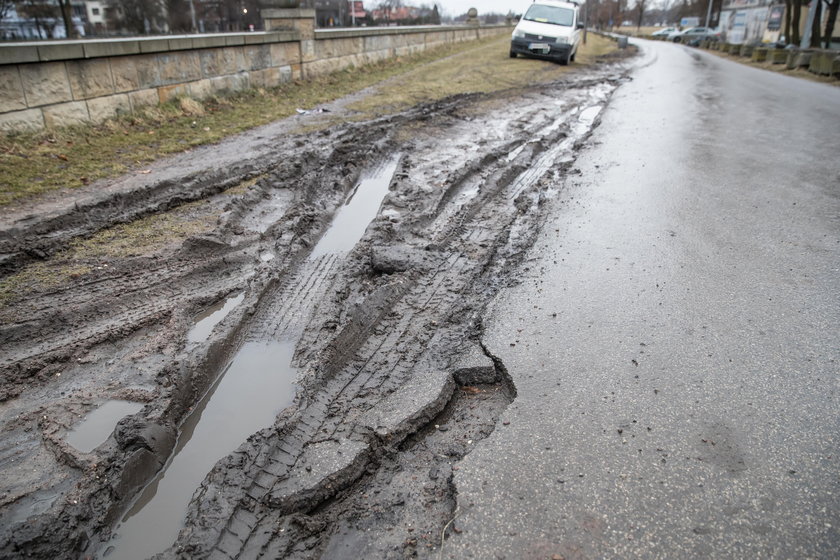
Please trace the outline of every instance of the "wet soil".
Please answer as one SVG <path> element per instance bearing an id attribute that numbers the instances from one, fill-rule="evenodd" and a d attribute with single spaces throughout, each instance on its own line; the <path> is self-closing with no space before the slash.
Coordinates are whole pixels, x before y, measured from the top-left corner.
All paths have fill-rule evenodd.
<path id="1" fill-rule="evenodd" d="M 550 84 L 489 94 L 462 95 L 368 122 L 335 124 L 317 132 L 290 134 L 291 123 L 279 123 L 159 164 L 143 179 L 129 178 L 88 194 L 83 202 L 0 224 L 0 274 L 19 275 L 34 263 L 59 270 L 58 259 L 74 242 L 116 225 L 189 207 L 182 219 L 203 223 L 202 232 L 135 253 L 86 255 L 76 258 L 84 268 L 69 281 L 23 290 L 0 306 L 0 471 L 0 556 L 40 558 L 129 557 L 118 552 L 130 522 L 143 514 L 170 467 L 203 429 L 211 455 L 183 485 L 177 536 L 150 528 L 134 534 L 156 542 L 136 557 L 160 553 L 160 558 L 396 558 L 437 555 L 449 532 L 457 529 L 452 472 L 476 442 L 488 435 L 516 392 L 502 364 L 481 347 L 481 316 L 488 301 L 501 287 L 517 281 L 517 271 L 542 222 L 544 202 L 552 197 L 624 72 L 618 63 L 596 66 Z M 78 448 L 72 437 L 87 415 L 114 400 L 137 403 L 143 408 L 120 419 L 103 441 Z M 247 428 L 224 441 L 213 441 L 221 427 L 203 427 L 200 418 L 222 391 L 226 398 L 243 389 L 251 390 L 221 409 Z M 267 360 L 243 369 L 268 373 L 270 380 L 227 377 L 243 363 L 242 351 Z M 284 347 L 280 357 L 253 349 Z M 257 400 L 266 400 L 269 413 L 257 412 Z M 367 183 L 379 176 L 379 194 Z"/>

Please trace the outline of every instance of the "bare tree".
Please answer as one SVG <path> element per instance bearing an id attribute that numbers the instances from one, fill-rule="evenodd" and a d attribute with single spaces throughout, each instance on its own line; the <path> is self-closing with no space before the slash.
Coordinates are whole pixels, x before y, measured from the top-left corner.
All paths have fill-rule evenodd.
<path id="1" fill-rule="evenodd" d="M 784 30 L 783 33 L 787 44 L 791 44 L 791 22 L 792 0 L 785 0 Z"/>
<path id="2" fill-rule="evenodd" d="M 637 13 L 638 11 L 637 20 L 637 32 L 642 25 L 642 20 L 645 12 L 646 2 L 648 0 L 637 0 Z"/>
<path id="3" fill-rule="evenodd" d="M 828 6 L 828 15 L 826 23 L 824 36 L 825 40 L 825 48 L 829 49 L 831 45 L 832 36 L 834 32 L 835 21 L 836 21 L 838 14 L 838 8 L 840 8 L 840 0 L 831 0 Z"/>
<path id="4" fill-rule="evenodd" d="M 0 0 L 0 22 L 8 15 L 11 10 L 15 5 L 15 2 L 12 0 Z"/>
<path id="5" fill-rule="evenodd" d="M 72 38 L 77 37 L 76 30 L 72 22 L 72 8 L 70 0 L 58 0 L 59 8 L 63 21 L 67 38 Z"/>
<path id="6" fill-rule="evenodd" d="M 802 4 L 802 0 L 792 0 L 793 5 L 792 16 L 792 25 L 790 41 L 792 44 L 799 45 L 801 39 L 800 32 L 801 10 Z"/>
<path id="7" fill-rule="evenodd" d="M 46 0 L 26 0 L 24 7 L 26 15 L 34 20 L 39 37 L 50 39 L 54 37 L 54 31 L 57 21 L 57 13 L 56 6 L 52 3 Z"/>
<path id="8" fill-rule="evenodd" d="M 108 25 L 113 28 L 121 28 L 137 34 L 144 34 L 150 32 L 158 32 L 165 31 L 166 26 L 164 8 L 160 0 L 109 0 L 110 9 L 109 13 L 112 20 Z"/>
<path id="9" fill-rule="evenodd" d="M 813 0 L 811 9 L 815 10 L 814 14 L 810 45 L 811 48 L 820 48 L 821 44 L 821 33 L 822 11 L 822 0 Z"/>

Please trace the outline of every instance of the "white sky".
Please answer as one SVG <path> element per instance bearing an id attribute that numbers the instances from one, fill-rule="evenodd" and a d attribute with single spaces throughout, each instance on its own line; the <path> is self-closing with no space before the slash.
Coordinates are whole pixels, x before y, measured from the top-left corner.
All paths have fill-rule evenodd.
<path id="1" fill-rule="evenodd" d="M 523 13 L 532 2 L 532 0 L 412 0 L 406 3 L 414 5 L 427 4 L 431 5 L 437 3 L 440 9 L 445 13 L 452 16 L 456 16 L 465 13 L 469 8 L 474 7 L 481 13 L 498 12 L 496 13 L 507 14 L 509 10 L 518 13 Z"/>

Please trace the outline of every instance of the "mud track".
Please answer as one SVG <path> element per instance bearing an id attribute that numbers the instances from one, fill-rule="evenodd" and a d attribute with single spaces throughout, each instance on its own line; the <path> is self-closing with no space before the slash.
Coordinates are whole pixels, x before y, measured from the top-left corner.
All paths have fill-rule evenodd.
<path id="1" fill-rule="evenodd" d="M 75 240 L 116 224 L 175 208 L 189 201 L 204 201 L 193 217 L 208 221 L 208 231 L 147 255 L 101 259 L 74 283 L 12 300 L 0 309 L 1 430 L 0 553 L 3 557 L 68 558 L 107 556 L 120 559 L 120 520 L 138 493 L 167 460 L 179 437 L 179 427 L 241 349 L 251 343 L 291 342 L 298 379 L 293 401 L 274 420 L 218 462 L 193 495 L 177 541 L 160 543 L 160 558 L 436 557 L 458 506 L 451 475 L 459 460 L 494 429 L 498 416 L 517 394 L 501 362 L 482 348 L 481 315 L 490 297 L 512 281 L 543 220 L 543 202 L 553 195 L 623 74 L 621 66 L 605 65 L 557 83 L 488 95 L 463 95 L 372 122 L 339 124 L 311 134 L 280 135 L 282 124 L 242 137 L 237 164 L 224 145 L 215 165 L 203 172 L 169 161 L 141 186 L 127 183 L 89 198 L 87 203 L 20 220 L 0 231 L 3 273 L 12 274 L 34 259 L 47 259 Z M 348 251 L 319 251 L 316 245 L 364 173 L 389 163 L 396 166 L 385 198 L 360 241 Z M 143 402 L 141 411 L 122 419 L 111 437 L 85 454 L 64 441 L 80 418 L 107 400 Z M 210 305 L 238 295 L 240 302 L 201 341 L 188 339 L 196 316 Z M 199 161 L 213 156 L 210 148 L 192 156 Z"/>

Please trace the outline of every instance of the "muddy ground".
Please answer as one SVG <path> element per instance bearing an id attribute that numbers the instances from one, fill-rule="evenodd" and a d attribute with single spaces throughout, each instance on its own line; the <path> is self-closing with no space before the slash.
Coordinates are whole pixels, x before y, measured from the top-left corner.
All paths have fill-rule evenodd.
<path id="1" fill-rule="evenodd" d="M 164 558 L 361 558 L 437 557 L 454 532 L 449 524 L 458 506 L 452 475 L 460 459 L 493 430 L 499 415 L 517 394 L 502 363 L 482 347 L 482 313 L 493 293 L 517 280 L 523 257 L 543 221 L 543 204 L 574 169 L 574 157 L 624 73 L 622 61 L 606 61 L 549 84 L 488 94 L 460 95 L 372 121 L 341 122 L 341 102 L 328 114 L 301 115 L 153 165 L 148 172 L 93 186 L 70 207 L 57 200 L 5 221 L 0 236 L 0 267 L 5 278 L 30 287 L 7 294 L 0 307 L 0 470 L 0 556 L 42 558 L 129 557 L 120 547 L 120 521 L 141 490 L 194 431 L 181 430 L 226 369 L 248 345 L 291 343 L 295 381 L 293 392 L 275 397 L 280 411 L 273 424 L 217 453 L 222 458 L 194 491 L 177 541 L 162 539 L 152 550 Z M 342 250 L 318 245 L 358 184 L 375 171 L 386 175 L 387 192 L 363 235 Z M 86 452 L 67 442 L 84 418 L 110 400 L 140 404 Z M 227 301 L 227 314 L 207 332 L 196 334 L 195 323 Z M 229 418 L 255 414 L 246 399 Z M 121 246 L 113 240 L 128 230 L 133 242 Z M 170 227 L 182 235 L 159 238 Z"/>

